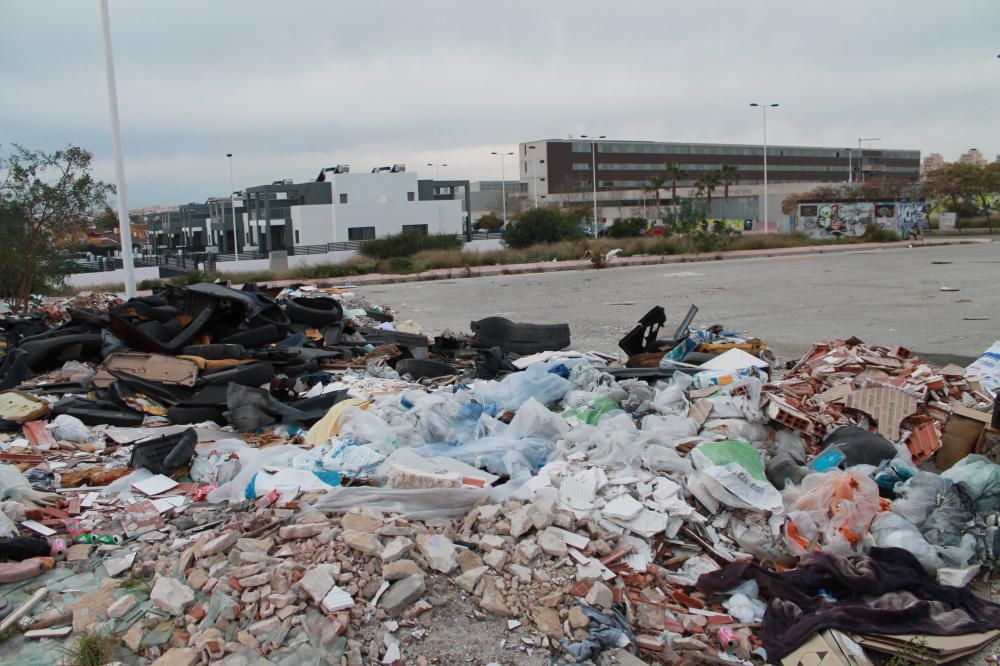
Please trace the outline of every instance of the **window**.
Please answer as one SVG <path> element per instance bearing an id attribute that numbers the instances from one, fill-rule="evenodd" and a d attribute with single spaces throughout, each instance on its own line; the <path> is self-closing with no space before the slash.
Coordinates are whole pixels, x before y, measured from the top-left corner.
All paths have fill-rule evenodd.
<path id="1" fill-rule="evenodd" d="M 411 191 L 412 192 L 407 192 L 407 201 L 415 201 L 415 193 Z"/>
<path id="2" fill-rule="evenodd" d="M 424 235 L 428 235 L 428 225 L 421 225 L 402 225 L 402 233 L 418 233 Z"/>
<path id="3" fill-rule="evenodd" d="M 375 239 L 375 227 L 355 227 L 353 228 L 348 228 L 348 237 L 349 241 L 359 241 Z"/>
<path id="4" fill-rule="evenodd" d="M 347 204 L 348 202 L 348 194 L 346 193 L 340 193 L 339 196 L 339 203 L 343 204 Z"/>
<path id="5" fill-rule="evenodd" d="M 294 234 L 295 244 L 300 244 L 300 234 L 299 230 L 294 230 Z"/>

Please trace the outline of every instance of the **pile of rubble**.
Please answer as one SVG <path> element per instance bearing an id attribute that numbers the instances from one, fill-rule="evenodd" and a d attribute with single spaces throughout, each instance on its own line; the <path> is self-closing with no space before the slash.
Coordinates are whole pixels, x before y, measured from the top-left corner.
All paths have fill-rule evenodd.
<path id="1" fill-rule="evenodd" d="M 208 284 L 168 289 L 143 299 L 58 304 L 51 314 L 0 319 L 7 346 L 0 384 L 0 660 L 26 664 L 58 662 L 57 646 L 97 645 L 103 660 L 158 664 L 637 663 L 870 663 L 866 652 L 912 656 L 919 641 L 919 663 L 940 663 L 981 648 L 1000 633 L 1000 608 L 969 591 L 992 573 L 1000 548 L 1000 435 L 996 403 L 997 375 L 989 353 L 971 366 L 935 369 L 908 352 L 850 340 L 821 343 L 783 371 L 762 341 L 716 326 L 694 329 L 695 307 L 668 340 L 659 338 L 663 308 L 648 312 L 620 343 L 626 358 L 572 351 L 568 325 L 517 324 L 496 316 L 472 322 L 470 334 L 445 331 L 434 337 L 342 289 L 237 290 Z"/>

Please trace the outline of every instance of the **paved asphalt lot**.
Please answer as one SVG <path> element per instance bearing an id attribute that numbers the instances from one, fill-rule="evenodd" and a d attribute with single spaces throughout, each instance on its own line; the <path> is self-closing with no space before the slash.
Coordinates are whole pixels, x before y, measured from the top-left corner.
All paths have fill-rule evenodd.
<path id="1" fill-rule="evenodd" d="M 764 339 L 785 361 L 803 354 L 814 341 L 856 336 L 867 342 L 889 345 L 900 344 L 941 363 L 949 356 L 974 357 L 1000 337 L 1000 242 L 980 245 L 925 247 L 778 258 L 746 259 L 460 279 L 358 287 L 356 293 L 395 308 L 400 319 L 415 319 L 430 333 L 447 329 L 468 332 L 470 321 L 495 314 L 517 321 L 540 323 L 569 322 L 575 348 L 617 353 L 617 340 L 651 307 L 661 303 L 667 310 L 668 324 L 664 332 L 671 332 L 692 302 L 701 308 L 696 324 L 721 323 Z M 972 322 L 965 317 L 990 317 Z M 959 291 L 940 291 L 945 286 Z"/>

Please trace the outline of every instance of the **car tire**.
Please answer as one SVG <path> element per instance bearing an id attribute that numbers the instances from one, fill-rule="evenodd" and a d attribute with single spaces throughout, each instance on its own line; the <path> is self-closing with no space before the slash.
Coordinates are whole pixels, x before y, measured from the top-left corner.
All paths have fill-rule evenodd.
<path id="1" fill-rule="evenodd" d="M 289 300 L 286 305 L 286 311 L 289 317 L 293 322 L 319 328 L 338 322 L 343 319 L 343 309 L 339 301 L 331 298 L 317 298 L 297 297 Z"/>

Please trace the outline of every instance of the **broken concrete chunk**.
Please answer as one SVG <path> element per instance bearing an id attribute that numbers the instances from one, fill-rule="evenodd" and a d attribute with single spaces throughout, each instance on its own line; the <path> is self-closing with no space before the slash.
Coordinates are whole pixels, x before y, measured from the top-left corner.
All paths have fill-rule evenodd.
<path id="1" fill-rule="evenodd" d="M 173 578 L 160 576 L 156 579 L 150 594 L 150 600 L 157 608 L 176 616 L 182 615 L 184 611 L 194 600 L 194 592 L 186 585 Z"/>
<path id="2" fill-rule="evenodd" d="M 550 608 L 540 606 L 535 608 L 534 615 L 534 620 L 536 625 L 541 633 L 550 638 L 557 639 L 562 639 L 564 635 L 562 624 L 557 610 Z"/>
<path id="3" fill-rule="evenodd" d="M 166 652 L 152 663 L 151 666 L 194 666 L 200 659 L 200 652 L 195 648 L 187 647 L 183 648 L 177 647 L 172 647 Z"/>
<path id="4" fill-rule="evenodd" d="M 108 617 L 115 619 L 122 617 L 136 605 L 137 601 L 136 595 L 130 593 L 116 600 L 107 610 Z"/>
<path id="5" fill-rule="evenodd" d="M 533 528 L 533 524 L 530 505 L 527 505 L 512 513 L 508 517 L 510 526 L 509 531 L 511 537 L 518 538 Z"/>
<path id="6" fill-rule="evenodd" d="M 341 533 L 341 539 L 350 547 L 366 554 L 372 555 L 380 553 L 382 549 L 382 545 L 380 541 L 374 534 L 366 532 L 361 532 L 354 530 L 346 530 Z"/>
<path id="7" fill-rule="evenodd" d="M 586 595 L 585 600 L 588 604 L 604 609 L 610 609 L 614 602 L 612 590 L 606 585 L 601 582 L 595 582 Z"/>
<path id="8" fill-rule="evenodd" d="M 480 601 L 480 606 L 487 611 L 503 617 L 511 617 L 514 615 L 506 603 L 503 593 L 499 589 L 493 576 L 486 576 L 483 580 L 484 584 L 482 598 Z"/>
<path id="9" fill-rule="evenodd" d="M 232 531 L 221 535 L 205 543 L 201 550 L 201 558 L 206 558 L 227 551 L 234 546 L 239 537 L 239 533 Z"/>
<path id="10" fill-rule="evenodd" d="M 384 565 L 382 571 L 382 577 L 386 580 L 392 581 L 401 579 L 416 574 L 424 574 L 420 568 L 413 560 L 405 559 L 401 559 Z"/>
<path id="11" fill-rule="evenodd" d="M 338 573 L 331 565 L 321 565 L 308 570 L 299 582 L 301 588 L 315 603 L 320 603 L 335 584 L 334 576 Z"/>
<path id="12" fill-rule="evenodd" d="M 566 556 L 568 550 L 563 536 L 558 528 L 550 527 L 539 533 L 537 537 L 538 545 L 542 551 L 551 556 L 556 557 Z"/>
<path id="13" fill-rule="evenodd" d="M 286 540 L 308 538 L 319 535 L 327 526 L 322 523 L 309 523 L 305 524 L 301 524 L 282 526 L 278 531 L 279 537 Z"/>
<path id="14" fill-rule="evenodd" d="M 324 598 L 321 605 L 327 612 L 336 612 L 350 608 L 354 605 L 354 601 L 350 594 L 349 594 L 338 586 L 334 586 L 327 594 Z"/>
<path id="15" fill-rule="evenodd" d="M 379 517 L 374 516 L 359 512 L 349 512 L 344 514 L 341 520 L 341 527 L 345 530 L 352 530 L 373 533 L 383 526 L 383 520 Z"/>
<path id="16" fill-rule="evenodd" d="M 483 558 L 485 564 L 497 571 L 501 570 L 506 562 L 507 558 L 507 553 L 500 549 L 495 549 L 487 553 Z"/>
<path id="17" fill-rule="evenodd" d="M 482 558 L 475 552 L 471 550 L 463 548 L 458 550 L 455 557 L 464 573 L 470 570 L 484 565 Z"/>
<path id="18" fill-rule="evenodd" d="M 424 594 L 425 588 L 424 576 L 420 574 L 414 574 L 395 582 L 383 595 L 380 601 L 380 605 L 390 617 L 397 617 L 411 604 L 418 600 Z"/>
<path id="19" fill-rule="evenodd" d="M 456 584 L 467 593 L 472 594 L 476 586 L 488 570 L 488 566 L 481 566 L 464 572 L 455 579 Z"/>
<path id="20" fill-rule="evenodd" d="M 409 553 L 413 546 L 413 541 L 403 536 L 399 536 L 390 541 L 383 549 L 380 555 L 383 562 L 391 562 L 399 559 Z"/>
<path id="21" fill-rule="evenodd" d="M 449 573 L 458 566 L 454 544 L 449 538 L 438 534 L 419 534 L 417 538 L 418 547 L 430 566 L 441 573 Z"/>

